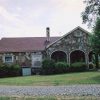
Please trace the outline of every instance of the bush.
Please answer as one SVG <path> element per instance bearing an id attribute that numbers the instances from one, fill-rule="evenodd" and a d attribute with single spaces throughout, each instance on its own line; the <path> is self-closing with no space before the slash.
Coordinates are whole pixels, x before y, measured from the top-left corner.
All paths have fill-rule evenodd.
<path id="1" fill-rule="evenodd" d="M 12 64 L 10 67 L 10 70 L 13 70 L 9 72 L 11 73 L 10 74 L 11 76 L 15 76 L 20 75 L 20 70 L 21 70 L 20 66 L 16 64 Z"/>
<path id="2" fill-rule="evenodd" d="M 55 73 L 59 74 L 57 73 L 62 73 L 66 72 L 69 66 L 66 62 L 57 62 L 56 64 L 54 60 L 46 59 L 44 60 L 43 60 L 42 64 L 43 74 L 57 74 Z"/>
<path id="3" fill-rule="evenodd" d="M 62 73 L 66 72 L 69 66 L 66 62 L 57 62 L 55 65 L 55 69 L 56 73 Z"/>
<path id="4" fill-rule="evenodd" d="M 86 71 L 87 67 L 87 65 L 83 62 L 74 62 L 76 63 L 72 63 L 69 69 L 69 71 L 74 72 L 79 72 Z"/>
<path id="5" fill-rule="evenodd" d="M 46 59 L 42 61 L 42 68 L 44 72 L 42 73 L 45 74 L 53 74 L 55 70 L 55 61 L 54 60 Z"/>
<path id="6" fill-rule="evenodd" d="M 19 76 L 20 75 L 20 71 L 21 69 L 19 65 L 13 64 L 0 64 L 0 77 L 4 77 L 13 76 Z"/>

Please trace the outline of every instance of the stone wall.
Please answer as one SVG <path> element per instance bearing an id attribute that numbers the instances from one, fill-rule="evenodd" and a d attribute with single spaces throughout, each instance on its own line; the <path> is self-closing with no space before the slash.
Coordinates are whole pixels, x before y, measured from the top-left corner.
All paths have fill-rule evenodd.
<path id="1" fill-rule="evenodd" d="M 68 34 L 67 34 L 60 39 L 54 43 L 47 47 L 46 52 L 48 57 L 51 58 L 52 53 L 56 51 L 62 51 L 66 53 L 67 55 L 67 62 L 70 63 L 70 56 L 71 52 L 76 51 L 74 50 L 79 50 L 84 52 L 85 54 L 86 63 L 88 63 L 88 55 L 91 50 L 90 46 L 89 45 L 89 34 L 79 29 L 78 29 L 74 31 Z"/>
<path id="2" fill-rule="evenodd" d="M 3 57 L 8 55 L 12 55 L 13 57 L 13 64 L 18 64 L 23 67 L 26 66 L 24 67 L 28 66 L 26 67 L 31 67 L 31 53 L 3 53 L 1 54 L 0 55 L 0 62 L 2 63 L 3 62 L 4 63 L 3 59 L 5 59 Z"/>
<path id="3" fill-rule="evenodd" d="M 19 64 L 21 67 L 36 67 L 36 66 L 33 65 L 33 63 L 36 65 L 39 65 L 39 62 L 41 62 L 42 61 L 42 52 L 39 52 L 37 51 L 38 52 L 2 53 L 2 54 L 0 54 L 0 61 L 1 63 L 4 63 L 4 60 L 3 59 L 4 59 L 4 56 L 11 55 L 13 56 L 13 64 Z M 41 58 L 39 59 L 39 55 L 41 56 Z M 40 67 L 40 66 L 37 66 L 37 67 Z M 35 61 L 33 62 L 33 61 Z M 37 63 L 38 62 L 38 64 Z M 34 55 L 34 56 L 33 55 Z M 39 61 L 40 60 L 40 61 Z"/>

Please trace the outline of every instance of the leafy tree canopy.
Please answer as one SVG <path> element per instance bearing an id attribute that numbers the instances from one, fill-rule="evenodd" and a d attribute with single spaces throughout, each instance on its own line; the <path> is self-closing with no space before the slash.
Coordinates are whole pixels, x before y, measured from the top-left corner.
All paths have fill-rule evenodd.
<path id="1" fill-rule="evenodd" d="M 99 67 L 99 62 L 98 55 L 100 55 L 100 18 L 97 18 L 95 25 L 93 28 L 93 33 L 94 33 L 91 38 L 91 45 L 93 50 L 95 54 L 95 60 L 97 70 Z"/>
<path id="2" fill-rule="evenodd" d="M 95 53 L 95 60 L 97 70 L 99 67 L 99 62 L 98 55 L 100 55 L 100 0 L 85 0 L 84 3 L 86 4 L 85 11 L 82 12 L 82 15 L 83 23 L 88 23 L 89 26 L 93 26 L 93 33 L 95 34 L 91 35 L 92 36 L 91 39 L 91 44 L 92 48 Z"/>
<path id="3" fill-rule="evenodd" d="M 84 23 L 88 23 L 89 26 L 93 25 L 93 24 L 98 17 L 100 17 L 100 0 L 84 0 L 84 2 L 86 5 L 85 9 L 82 13 L 83 24 Z"/>
<path id="4" fill-rule="evenodd" d="M 91 42 L 92 46 L 92 47 L 95 52 L 96 53 L 100 54 L 100 18 L 97 18 L 95 25 L 93 28 L 93 33 L 94 33 L 92 37 L 92 42 L 91 40 L 92 44 Z"/>

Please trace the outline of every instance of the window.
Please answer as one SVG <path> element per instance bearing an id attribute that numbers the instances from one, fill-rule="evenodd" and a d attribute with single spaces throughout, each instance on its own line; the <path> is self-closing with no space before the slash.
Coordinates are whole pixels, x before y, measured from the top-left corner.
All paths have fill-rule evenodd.
<path id="1" fill-rule="evenodd" d="M 82 37 L 83 36 L 81 31 L 78 30 L 74 32 L 74 36 L 77 37 Z"/>
<path id="2" fill-rule="evenodd" d="M 13 61 L 13 55 L 5 55 L 3 60 L 5 64 L 6 63 L 12 63 Z"/>

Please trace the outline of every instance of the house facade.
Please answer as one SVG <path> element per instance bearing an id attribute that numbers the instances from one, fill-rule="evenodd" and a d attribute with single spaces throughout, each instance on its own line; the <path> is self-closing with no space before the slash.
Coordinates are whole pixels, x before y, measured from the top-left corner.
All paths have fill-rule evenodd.
<path id="1" fill-rule="evenodd" d="M 13 63 L 18 64 L 22 67 L 30 67 L 34 69 L 37 68 L 41 68 L 42 60 L 46 58 L 53 59 L 56 61 L 65 61 L 69 64 L 80 61 L 85 63 L 88 64 L 92 61 L 92 57 L 93 53 L 89 43 L 89 32 L 88 32 L 80 27 L 76 27 L 76 28 L 64 35 L 65 36 L 59 37 L 50 37 L 50 30 L 48 27 L 46 30 L 46 37 L 39 37 L 15 38 L 2 38 L 0 41 L 0 63 Z"/>

